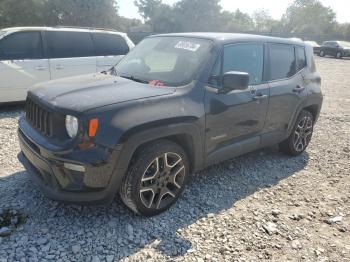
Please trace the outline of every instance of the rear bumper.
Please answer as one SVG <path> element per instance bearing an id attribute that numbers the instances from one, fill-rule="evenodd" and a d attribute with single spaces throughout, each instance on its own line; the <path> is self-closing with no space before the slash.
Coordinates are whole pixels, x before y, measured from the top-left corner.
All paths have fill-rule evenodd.
<path id="1" fill-rule="evenodd" d="M 65 202 L 81 204 L 95 204 L 108 202 L 112 200 L 119 187 L 126 170 L 117 168 L 118 152 L 117 151 L 106 153 L 98 147 L 87 151 L 72 152 L 65 154 L 47 151 L 40 145 L 36 144 L 25 134 L 20 125 L 18 132 L 19 141 L 21 149 L 21 153 L 18 156 L 19 161 L 23 164 L 32 180 L 45 195 L 52 199 Z M 73 170 L 64 163 L 81 167 L 79 171 Z M 72 157 L 79 154 L 80 162 Z"/>

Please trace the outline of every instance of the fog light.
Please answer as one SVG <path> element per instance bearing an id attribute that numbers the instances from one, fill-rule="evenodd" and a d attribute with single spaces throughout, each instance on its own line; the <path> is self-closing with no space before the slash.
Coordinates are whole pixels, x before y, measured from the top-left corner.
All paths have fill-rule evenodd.
<path id="1" fill-rule="evenodd" d="M 73 171 L 83 172 L 87 171 L 86 170 L 84 166 L 68 163 L 64 163 L 64 166 L 65 168 Z"/>

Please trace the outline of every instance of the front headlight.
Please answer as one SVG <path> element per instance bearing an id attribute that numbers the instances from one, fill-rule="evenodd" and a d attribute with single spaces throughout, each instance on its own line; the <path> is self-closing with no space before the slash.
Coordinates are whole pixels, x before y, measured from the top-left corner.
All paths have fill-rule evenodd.
<path id="1" fill-rule="evenodd" d="M 72 138 L 76 137 L 77 133 L 78 133 L 78 129 L 79 123 L 77 118 L 73 116 L 69 115 L 67 115 L 65 120 L 66 130 L 68 135 Z"/>

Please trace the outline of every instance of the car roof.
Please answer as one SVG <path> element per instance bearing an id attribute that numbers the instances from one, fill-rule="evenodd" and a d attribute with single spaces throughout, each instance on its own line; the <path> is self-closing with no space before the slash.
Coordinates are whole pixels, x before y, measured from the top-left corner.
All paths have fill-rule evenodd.
<path id="1" fill-rule="evenodd" d="M 227 33 L 200 32 L 195 32 L 191 33 L 179 33 L 163 34 L 148 36 L 151 37 L 182 37 L 195 38 L 206 39 L 214 41 L 224 43 L 222 44 L 237 42 L 252 42 L 256 41 L 261 42 L 267 42 L 280 43 L 300 45 L 304 45 L 303 42 L 288 38 L 282 38 L 266 36 L 249 34 Z"/>
<path id="2" fill-rule="evenodd" d="M 99 28 L 81 27 L 77 27 L 61 26 L 63 27 L 58 26 L 56 27 L 16 27 L 4 28 L 0 29 L 2 31 L 16 32 L 21 31 L 62 31 L 81 32 L 105 32 L 118 34 L 123 35 L 125 35 L 125 33 L 112 29 Z"/>

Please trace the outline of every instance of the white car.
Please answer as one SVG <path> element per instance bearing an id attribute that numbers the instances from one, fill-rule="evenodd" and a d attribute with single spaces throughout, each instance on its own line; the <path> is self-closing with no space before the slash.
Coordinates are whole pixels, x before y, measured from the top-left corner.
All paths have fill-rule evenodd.
<path id="1" fill-rule="evenodd" d="M 117 62 L 135 46 L 125 33 L 122 33 L 111 30 L 64 27 L 20 27 L 14 28 L 0 29 L 0 103 L 21 101 L 25 100 L 27 92 L 31 86 L 37 83 L 61 78 L 102 71 L 108 69 L 117 63 Z"/>

